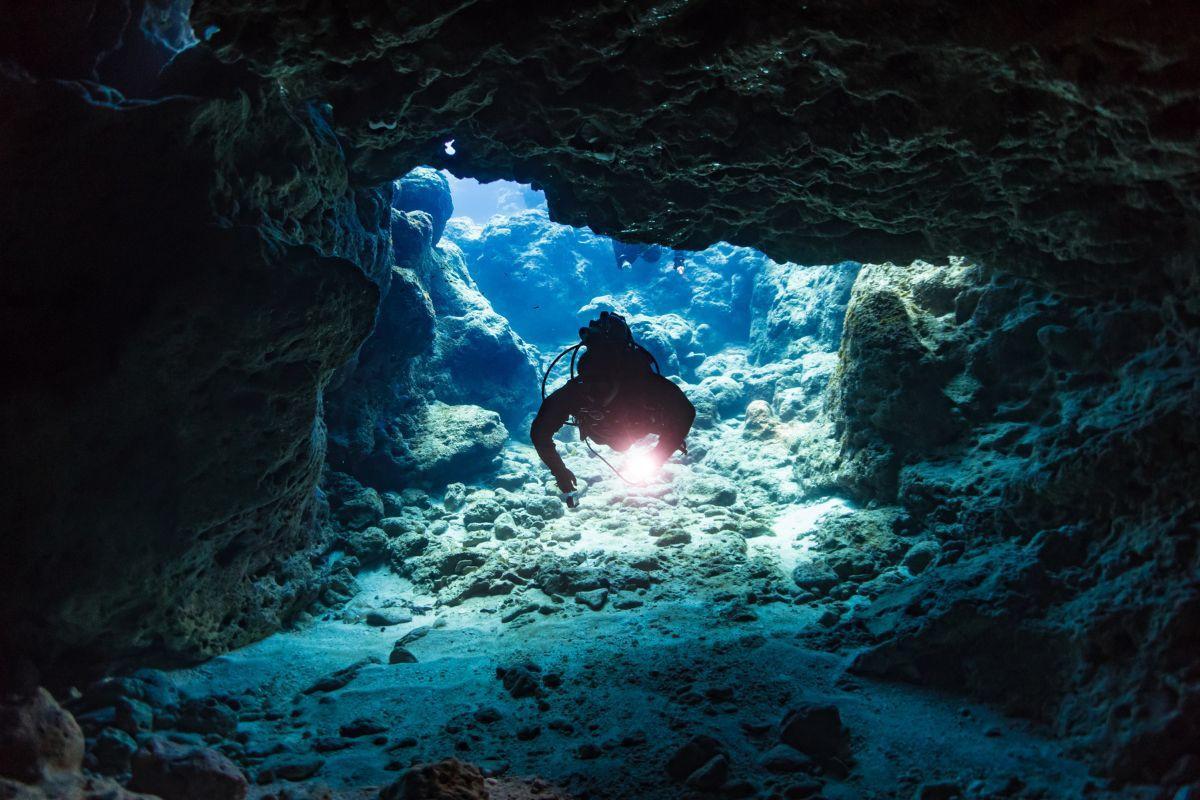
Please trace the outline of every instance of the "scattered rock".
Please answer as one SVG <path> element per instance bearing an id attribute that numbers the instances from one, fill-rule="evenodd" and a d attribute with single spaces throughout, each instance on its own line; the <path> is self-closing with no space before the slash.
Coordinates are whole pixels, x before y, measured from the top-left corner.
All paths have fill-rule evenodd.
<path id="1" fill-rule="evenodd" d="M 260 770 L 257 776 L 257 782 L 261 785 L 267 784 L 282 780 L 293 782 L 307 781 L 321 771 L 325 763 L 323 758 L 316 756 L 301 757 L 293 756 L 285 756 Z"/>
<path id="2" fill-rule="evenodd" d="M 783 796 L 788 800 L 807 800 L 810 798 L 817 800 L 816 796 L 824 786 L 814 779 L 806 779 L 790 785 L 784 789 Z"/>
<path id="3" fill-rule="evenodd" d="M 698 735 L 689 740 L 672 755 L 666 766 L 666 770 L 669 776 L 677 782 L 684 783 L 695 773 L 719 755 L 724 755 L 724 747 L 719 741 L 712 737 L 704 735 Z"/>
<path id="4" fill-rule="evenodd" d="M 342 688 L 353 680 L 363 668 L 369 665 L 381 663 L 379 659 L 375 657 L 365 658 L 318 680 L 304 690 L 302 694 L 311 694 L 319 692 L 330 692 Z"/>
<path id="5" fill-rule="evenodd" d="M 493 707 L 485 707 L 476 710 L 473 715 L 474 720 L 482 724 L 489 725 L 499 721 L 502 717 L 501 711 Z"/>
<path id="6" fill-rule="evenodd" d="M 376 525 L 383 518 L 385 511 L 383 502 L 376 490 L 355 485 L 358 491 L 352 495 L 343 498 L 335 513 L 337 520 L 346 528 L 352 530 L 360 530 Z"/>
<path id="7" fill-rule="evenodd" d="M 99 771 L 103 774 L 110 775 L 116 775 L 129 771 L 132 757 L 138 748 L 137 742 L 125 732 L 116 728 L 104 728 L 96 738 L 90 749 L 91 754 L 95 757 Z"/>
<path id="8" fill-rule="evenodd" d="M 463 508 L 466 502 L 467 492 L 466 486 L 462 482 L 449 483 L 446 488 L 443 499 L 443 506 L 448 511 L 455 512 Z"/>
<path id="9" fill-rule="evenodd" d="M 463 512 L 463 525 L 480 524 L 491 524 L 504 513 L 503 507 L 495 501 L 490 499 L 473 501 Z"/>
<path id="10" fill-rule="evenodd" d="M 152 730 L 154 722 L 154 711 L 150 706 L 136 699 L 121 696 L 114 704 L 114 726 L 120 729 L 130 736 L 136 736 L 144 732 Z"/>
<path id="11" fill-rule="evenodd" d="M 798 564 L 794 569 L 792 575 L 793 581 L 799 588 L 820 593 L 825 593 L 839 582 L 837 574 L 824 562 L 815 560 Z"/>
<path id="12" fill-rule="evenodd" d="M 691 502 L 698 505 L 732 506 L 738 500 L 738 492 L 736 486 L 726 478 L 714 475 L 702 475 L 690 481 L 683 488 L 684 496 Z"/>
<path id="13" fill-rule="evenodd" d="M 339 726 L 339 733 L 343 736 L 349 738 L 356 738 L 374 734 L 382 733 L 388 731 L 388 726 L 366 718 L 357 718 L 349 723 Z"/>
<path id="14" fill-rule="evenodd" d="M 389 627 L 401 624 L 405 624 L 412 621 L 412 616 L 399 609 L 388 608 L 386 609 L 376 609 L 371 611 L 366 614 L 364 620 L 367 625 L 373 627 Z"/>
<path id="15" fill-rule="evenodd" d="M 850 751 L 849 730 L 842 724 L 837 707 L 831 704 L 805 703 L 788 711 L 783 718 L 780 737 L 782 742 L 805 754 L 818 758 L 848 758 Z"/>
<path id="16" fill-rule="evenodd" d="M 511 667 L 497 669 L 497 676 L 502 680 L 504 687 L 512 697 L 517 698 L 534 696 L 540 693 L 540 685 L 534 669 L 531 669 L 530 665 L 519 665 Z"/>
<path id="17" fill-rule="evenodd" d="M 500 617 L 501 623 L 509 623 L 526 614 L 539 610 L 540 605 L 536 603 L 525 603 L 507 612 Z"/>
<path id="18" fill-rule="evenodd" d="M 957 800 L 963 797 L 962 789 L 958 784 L 951 782 L 924 783 L 915 791 L 914 800 Z"/>
<path id="19" fill-rule="evenodd" d="M 129 786 L 135 791 L 156 795 L 165 800 L 243 800 L 247 794 L 248 783 L 244 775 L 228 758 L 212 749 L 175 744 L 157 736 L 148 740 L 132 758 L 132 775 Z"/>
<path id="20" fill-rule="evenodd" d="M 36 783 L 49 773 L 78 771 L 82 764 L 84 752 L 84 738 L 79 726 L 71 715 L 60 707 L 47 690 L 40 688 L 33 692 L 11 696 L 0 701 L 0 776 L 9 777 L 25 783 Z"/>
<path id="21" fill-rule="evenodd" d="M 339 737 L 318 737 L 312 740 L 312 749 L 319 753 L 334 752 L 346 749 L 353 746 L 353 742 L 347 739 Z"/>
<path id="22" fill-rule="evenodd" d="M 711 792 L 721 787 L 727 779 L 729 774 L 729 760 L 724 754 L 718 754 L 694 772 L 687 778 L 686 783 L 689 787 L 702 791 Z"/>
<path id="23" fill-rule="evenodd" d="M 482 772 L 476 766 L 452 759 L 433 764 L 422 764 L 411 767 L 398 780 L 384 788 L 380 793 L 380 800 L 488 800 L 489 795 Z"/>
<path id="24" fill-rule="evenodd" d="M 657 546 L 663 547 L 689 544 L 692 540 L 691 534 L 682 530 L 678 530 L 665 533 L 658 537 L 655 542 Z"/>
<path id="25" fill-rule="evenodd" d="M 518 534 L 519 530 L 512 514 L 506 511 L 495 518 L 492 531 L 493 535 L 497 540 L 504 541 L 515 538 Z"/>
<path id="26" fill-rule="evenodd" d="M 600 588 L 595 590 L 580 592 L 575 595 L 575 603 L 584 605 L 594 611 L 599 611 L 604 607 L 607 602 L 609 594 L 607 589 Z"/>
<path id="27" fill-rule="evenodd" d="M 396 642 L 396 646 L 407 646 L 425 637 L 432 630 L 431 626 L 421 625 L 407 632 Z"/>
<path id="28" fill-rule="evenodd" d="M 776 435 L 779 423 L 769 405 L 761 399 L 752 401 L 746 409 L 745 418 L 743 425 L 743 436 L 750 439 L 766 439 Z"/>
<path id="29" fill-rule="evenodd" d="M 826 607 L 822 612 L 817 621 L 818 624 L 824 627 L 831 627 L 837 623 L 841 616 L 834 610 Z"/>
<path id="30" fill-rule="evenodd" d="M 783 745 L 778 745 L 765 753 L 759 760 L 760 765 L 769 772 L 776 774 L 783 774 L 807 771 L 814 766 L 813 761 L 804 754 L 790 747 Z"/>
<path id="31" fill-rule="evenodd" d="M 914 575 L 919 574 L 925 570 L 938 554 L 940 549 L 939 545 L 930 539 L 913 545 L 903 557 L 902 564 Z"/>
<path id="32" fill-rule="evenodd" d="M 390 664 L 413 663 L 417 663 L 417 657 L 399 642 L 397 642 L 390 653 L 388 663 Z"/>

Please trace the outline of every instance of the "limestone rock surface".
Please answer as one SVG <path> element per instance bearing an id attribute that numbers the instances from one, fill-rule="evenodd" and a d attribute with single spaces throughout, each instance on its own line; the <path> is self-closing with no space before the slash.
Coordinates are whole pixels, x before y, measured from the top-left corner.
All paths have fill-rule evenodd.
<path id="1" fill-rule="evenodd" d="M 198 0 L 193 23 L 220 28 L 211 41 L 224 58 L 242 57 L 301 97 L 323 96 L 334 105 L 337 130 L 355 145 L 357 172 L 388 180 L 423 162 L 482 179 L 513 178 L 544 188 L 554 218 L 618 238 L 696 250 L 719 240 L 758 247 L 777 260 L 807 263 L 928 259 L 954 254 L 1075 285 L 1162 284 L 1167 271 L 1157 255 L 1183 252 L 1200 203 L 1195 181 L 1197 33 L 1185 0 L 1157 0 L 1147 5 L 1016 2 L 983 8 L 952 3 L 844 0 L 820 5 L 702 2 L 614 8 L 597 2 L 556 8 L 483 2 L 462 6 L 314 7 L 300 0 Z M 454 137 L 453 156 L 441 146 Z"/>
<path id="2" fill-rule="evenodd" d="M 99 667 L 105 660 L 148 650 L 170 657 L 196 657 L 258 638 L 277 628 L 302 606 L 316 576 L 306 552 L 321 545 L 312 521 L 314 488 L 325 454 L 325 427 L 320 418 L 323 389 L 369 332 L 388 269 L 389 238 L 385 192 L 351 187 L 342 150 L 320 107 L 288 98 L 248 72 L 214 62 L 197 46 L 162 73 L 169 97 L 132 102 L 98 84 L 45 80 L 8 63 L 0 73 L 0 99 L 14 111 L 2 119 L 5 227 L 0 252 L 7 278 L 0 292 L 5 371 L 21 380 L 0 402 L 5 441 L 0 466 L 6 485 L 0 509 L 11 526 L 0 560 L 0 634 L 6 652 L 34 652 L 39 663 Z M 169 182 L 162 164 L 148 160 L 153 153 L 170 154 Z"/>

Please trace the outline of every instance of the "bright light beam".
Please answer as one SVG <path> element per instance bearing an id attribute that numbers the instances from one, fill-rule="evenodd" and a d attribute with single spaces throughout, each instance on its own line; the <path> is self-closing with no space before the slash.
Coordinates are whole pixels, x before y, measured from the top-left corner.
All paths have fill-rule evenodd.
<path id="1" fill-rule="evenodd" d="M 633 483 L 641 485 L 649 482 L 657 475 L 660 466 L 654 456 L 652 450 L 644 450 L 632 453 L 624 460 L 622 471 L 627 480 Z"/>

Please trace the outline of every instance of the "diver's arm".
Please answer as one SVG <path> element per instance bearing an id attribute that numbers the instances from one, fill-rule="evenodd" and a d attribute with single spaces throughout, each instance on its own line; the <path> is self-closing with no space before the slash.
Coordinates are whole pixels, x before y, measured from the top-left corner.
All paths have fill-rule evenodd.
<path id="1" fill-rule="evenodd" d="M 567 492 L 574 490 L 575 476 L 566 466 L 558 452 L 552 437 L 561 429 L 575 409 L 575 402 L 576 387 L 571 382 L 552 393 L 544 400 L 531 426 L 530 438 L 539 456 L 553 474 L 560 490 Z"/>
<path id="2" fill-rule="evenodd" d="M 664 377 L 654 376 L 658 379 L 655 384 L 664 417 L 661 429 L 658 433 L 658 442 L 652 453 L 659 464 L 664 463 L 678 450 L 682 447 L 695 419 L 696 411 L 694 406 L 678 386 Z"/>

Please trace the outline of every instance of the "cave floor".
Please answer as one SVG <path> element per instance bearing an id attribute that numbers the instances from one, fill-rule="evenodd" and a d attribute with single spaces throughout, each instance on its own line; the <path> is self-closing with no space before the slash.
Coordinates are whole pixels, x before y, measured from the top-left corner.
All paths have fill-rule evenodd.
<path id="1" fill-rule="evenodd" d="M 502 542 L 437 506 L 427 513 L 450 522 L 430 563 L 453 563 L 457 553 L 478 553 L 471 570 L 435 580 L 378 569 L 358 573 L 356 596 L 343 608 L 169 678 L 185 695 L 217 698 L 238 710 L 237 738 L 222 748 L 259 780 L 258 793 L 318 782 L 350 795 L 386 784 L 411 763 L 457 757 L 497 774 L 538 776 L 581 798 L 673 798 L 695 794 L 669 777 L 665 768 L 673 753 L 695 735 L 719 740 L 731 763 L 724 796 L 863 798 L 908 797 L 946 780 L 973 797 L 1103 797 L 1082 765 L 1028 724 L 932 691 L 850 675 L 848 648 L 813 649 L 831 614 L 852 614 L 863 596 L 831 600 L 796 591 L 790 572 L 819 546 L 821 525 L 860 513 L 838 497 L 805 498 L 782 470 L 789 454 L 783 439 L 747 440 L 740 421 L 729 421 L 697 436 L 691 457 L 668 468 L 669 479 L 631 490 L 582 455 L 578 443 L 562 445 L 588 487 L 580 507 Z M 835 704 L 852 737 L 854 762 L 842 780 L 779 743 L 781 719 L 789 708 L 804 701 Z M 530 447 L 513 445 L 494 483 L 469 489 L 471 503 L 496 499 L 515 508 L 545 491 L 535 479 L 538 467 Z M 494 576 L 518 573 L 533 577 L 514 587 Z M 416 660 L 388 663 L 397 643 Z M 368 614 L 391 611 L 390 624 L 369 624 Z M 524 489 L 496 489 L 505 481 Z"/>
<path id="2" fill-rule="evenodd" d="M 927 691 L 845 675 L 843 658 L 806 648 L 796 636 L 816 623 L 814 610 L 776 604 L 759 608 L 752 620 L 722 619 L 706 600 L 679 598 L 623 610 L 611 608 L 540 618 L 519 626 L 501 623 L 480 599 L 415 618 L 403 630 L 440 625 L 410 644 L 416 663 L 386 663 L 397 630 L 329 620 L 279 635 L 171 677 L 186 693 L 238 698 L 245 759 L 267 768 L 345 789 L 385 785 L 409 763 L 456 756 L 498 773 L 541 776 L 581 798 L 673 798 L 689 793 L 669 780 L 663 768 L 674 750 L 694 734 L 709 734 L 724 744 L 731 758 L 731 778 L 746 780 L 767 797 L 810 782 L 803 773 L 789 774 L 763 761 L 777 741 L 777 725 L 789 704 L 803 699 L 835 703 L 853 736 L 856 761 L 846 781 L 829 780 L 822 792 L 828 797 L 911 797 L 918 784 L 948 781 L 1001 793 L 1015 778 L 1054 797 L 1083 796 L 1088 771 L 1024 723 Z M 412 600 L 410 583 L 380 571 L 363 577 L 363 592 L 373 600 Z M 497 666 L 535 665 L 538 694 L 514 699 L 497 676 Z M 353 665 L 361 665 L 343 687 L 305 692 L 321 680 Z M 548 688 L 546 675 L 557 675 L 562 684 Z"/>
<path id="3" fill-rule="evenodd" d="M 579 798 L 668 798 L 702 796 L 669 777 L 665 765 L 695 735 L 717 739 L 731 765 L 722 796 L 862 798 L 954 797 L 941 782 L 960 788 L 964 797 L 1104 797 L 1084 765 L 1030 724 L 934 691 L 849 674 L 850 644 L 832 642 L 831 618 L 850 616 L 873 594 L 870 581 L 837 597 L 802 591 L 791 574 L 819 551 L 897 547 L 894 535 L 860 534 L 870 513 L 835 497 L 808 497 L 787 470 L 797 437 L 748 435 L 745 420 L 733 419 L 694 434 L 691 456 L 667 466 L 664 478 L 634 489 L 620 482 L 573 442 L 560 445 L 587 488 L 578 508 L 537 517 L 524 512 L 553 499 L 531 447 L 510 444 L 497 475 L 485 485 L 458 488 L 455 502 L 435 496 L 421 513 L 436 539 L 420 556 L 356 574 L 357 594 L 346 604 L 253 645 L 167 677 L 186 696 L 215 698 L 238 713 L 234 741 L 207 736 L 257 779 L 259 795 L 323 783 L 350 798 L 387 784 L 412 763 L 456 757 L 496 774 L 540 777 Z M 803 702 L 833 703 L 851 735 L 853 759 L 848 774 L 813 762 L 780 742 L 780 722 L 788 710 Z M 503 506 L 526 524 L 501 536 L 495 523 L 472 523 L 472 509 Z M 894 565 L 875 581 L 906 581 L 906 570 Z M 389 658 L 398 644 L 406 658 Z"/>

